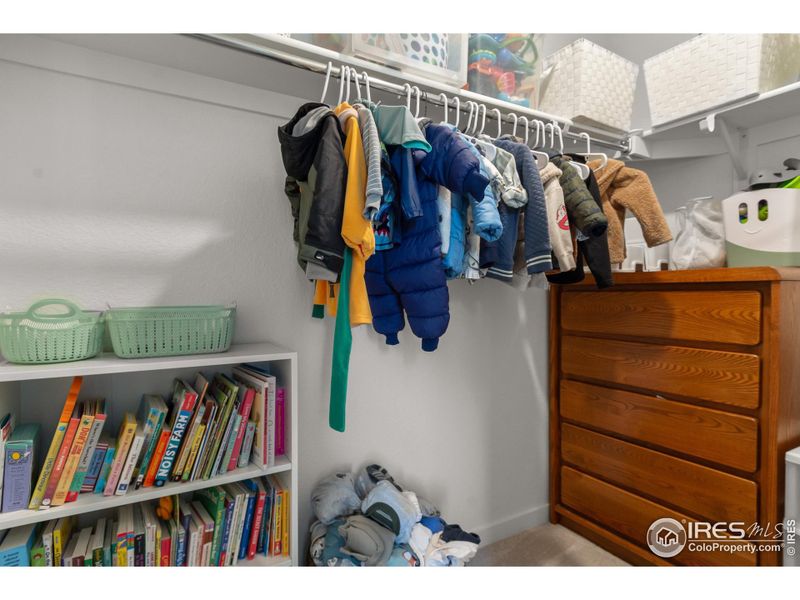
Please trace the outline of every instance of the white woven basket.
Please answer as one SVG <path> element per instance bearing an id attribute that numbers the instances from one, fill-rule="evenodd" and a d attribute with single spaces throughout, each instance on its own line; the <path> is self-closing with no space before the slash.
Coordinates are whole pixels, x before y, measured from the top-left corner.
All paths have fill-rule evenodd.
<path id="1" fill-rule="evenodd" d="M 644 61 L 644 72 L 653 126 L 697 113 L 794 82 L 800 74 L 800 34 L 702 34 Z"/>
<path id="2" fill-rule="evenodd" d="M 639 66 L 614 53 L 585 39 L 581 38 L 551 55 L 545 61 L 545 71 L 552 66 L 552 72 L 545 78 L 543 95 L 539 109 L 545 112 L 570 118 L 575 121 L 623 131 L 630 130 L 634 95 Z"/>

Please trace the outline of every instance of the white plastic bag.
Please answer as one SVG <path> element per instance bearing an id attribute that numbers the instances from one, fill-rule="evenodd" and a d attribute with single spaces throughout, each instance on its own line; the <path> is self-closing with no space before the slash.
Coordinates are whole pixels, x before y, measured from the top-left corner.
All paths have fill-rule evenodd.
<path id="1" fill-rule="evenodd" d="M 670 269 L 677 270 L 723 267 L 726 261 L 724 226 L 722 218 L 722 207 L 720 202 L 708 197 L 690 200 L 686 206 L 678 209 L 677 214 L 679 229 L 672 247 L 670 259 Z"/>

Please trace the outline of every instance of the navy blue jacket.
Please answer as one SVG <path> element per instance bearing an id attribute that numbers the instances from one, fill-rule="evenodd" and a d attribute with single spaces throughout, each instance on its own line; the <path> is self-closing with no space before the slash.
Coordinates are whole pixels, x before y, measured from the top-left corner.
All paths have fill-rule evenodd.
<path id="1" fill-rule="evenodd" d="M 401 218 L 402 238 L 401 244 L 389 250 L 376 252 L 366 263 L 366 282 L 375 330 L 386 336 L 387 344 L 398 344 L 397 333 L 404 328 L 404 311 L 414 335 L 422 339 L 422 350 L 433 351 L 438 347 L 439 337 L 444 334 L 449 323 L 449 295 L 440 251 L 441 247 L 437 203 L 438 185 L 444 185 L 455 193 L 469 193 L 482 198 L 489 181 L 480 171 L 480 162 L 467 145 L 448 126 L 429 124 L 423 130 L 432 148 L 428 153 L 421 150 L 410 150 L 415 167 L 413 175 L 407 169 L 399 176 L 401 204 L 404 208 Z M 406 164 L 407 156 L 397 157 L 398 152 L 410 152 L 405 148 L 392 147 L 392 166 Z M 409 219 L 407 213 L 416 213 L 415 198 L 419 201 L 420 215 Z"/>

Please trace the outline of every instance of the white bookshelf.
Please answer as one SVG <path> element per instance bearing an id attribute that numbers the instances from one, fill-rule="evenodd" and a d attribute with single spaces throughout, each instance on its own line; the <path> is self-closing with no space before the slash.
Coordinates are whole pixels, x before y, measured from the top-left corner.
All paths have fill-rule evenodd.
<path id="1" fill-rule="evenodd" d="M 213 486 L 270 474 L 278 474 L 283 484 L 290 488 L 290 557 L 257 557 L 251 561 L 239 561 L 237 566 L 286 566 L 298 564 L 297 439 L 297 354 L 269 343 L 235 345 L 226 353 L 138 359 L 121 359 L 112 354 L 105 354 L 89 360 L 49 365 L 17 365 L 0 361 L 0 413 L 15 412 L 18 423 L 38 422 L 42 427 L 38 458 L 39 464 L 47 450 L 72 377 L 79 375 L 85 376 L 80 398 L 105 397 L 109 420 L 105 430 L 114 434 L 124 411 L 135 412 L 142 393 L 168 394 L 174 377 L 190 377 L 200 369 L 209 374 L 219 371 L 228 372 L 234 366 L 245 362 L 265 364 L 278 379 L 279 385 L 285 388 L 285 454 L 277 457 L 274 466 L 264 470 L 254 464 L 208 479 L 133 490 L 122 496 L 108 496 L 84 493 L 74 502 L 43 510 L 23 510 L 0 514 L 0 530 L 62 517 L 96 512 L 176 494 L 181 494 Z"/>

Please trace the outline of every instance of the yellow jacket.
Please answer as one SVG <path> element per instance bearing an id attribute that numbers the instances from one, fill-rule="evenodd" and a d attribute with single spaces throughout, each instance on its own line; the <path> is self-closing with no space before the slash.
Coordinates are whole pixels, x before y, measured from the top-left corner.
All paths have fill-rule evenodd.
<path id="1" fill-rule="evenodd" d="M 344 150 L 347 167 L 347 177 L 342 226 L 342 236 L 348 247 L 352 249 L 353 259 L 350 283 L 350 325 L 370 324 L 372 320 L 364 276 L 366 260 L 375 252 L 375 241 L 371 222 L 363 217 L 366 196 L 367 170 L 357 112 L 350 104 L 342 103 L 334 111 L 342 123 L 346 138 Z M 335 316 L 339 284 L 332 284 L 326 281 L 317 281 L 314 299 L 316 305 L 327 305 L 329 315 Z"/>

